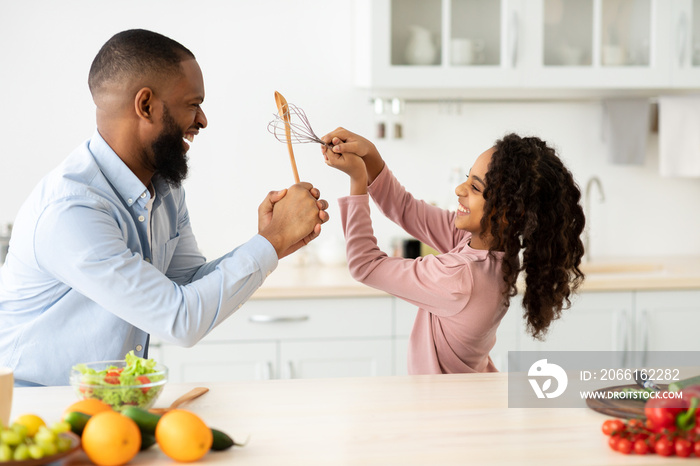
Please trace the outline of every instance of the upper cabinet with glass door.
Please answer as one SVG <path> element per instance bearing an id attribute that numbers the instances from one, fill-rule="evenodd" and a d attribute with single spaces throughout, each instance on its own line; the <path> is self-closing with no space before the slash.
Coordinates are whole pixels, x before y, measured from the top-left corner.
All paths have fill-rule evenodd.
<path id="1" fill-rule="evenodd" d="M 673 32 L 669 49 L 669 56 L 672 73 L 672 82 L 674 86 L 683 88 L 700 86 L 700 0 L 674 0 L 671 15 L 671 28 Z"/>
<path id="2" fill-rule="evenodd" d="M 667 89 L 674 87 L 700 87 L 700 0 L 356 0 L 356 81 L 359 86 L 375 90 L 392 89 L 479 91 L 492 88 L 505 97 L 511 97 L 523 91 L 548 89 L 619 90 Z"/>
<path id="3" fill-rule="evenodd" d="M 522 76 L 515 66 L 518 41 L 518 2 L 505 0 L 355 0 L 356 36 L 356 81 L 359 86 L 375 89 L 443 89 L 473 87 L 513 87 L 518 85 Z"/>
<path id="4" fill-rule="evenodd" d="M 540 2 L 532 2 L 529 19 L 532 24 L 539 24 L 539 37 L 531 36 L 532 46 L 539 52 L 528 71 L 527 86 L 555 88 L 560 87 L 614 89 L 657 88 L 667 86 L 670 82 L 670 71 L 667 54 L 668 42 L 668 24 L 670 1 L 646 0 L 544 0 Z M 541 9 L 536 11 L 535 3 Z"/>

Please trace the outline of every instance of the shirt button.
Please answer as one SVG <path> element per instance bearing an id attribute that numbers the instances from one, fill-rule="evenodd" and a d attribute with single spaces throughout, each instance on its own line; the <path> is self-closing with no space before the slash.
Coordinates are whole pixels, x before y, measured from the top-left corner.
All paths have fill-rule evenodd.
<path id="1" fill-rule="evenodd" d="M 147 257 L 144 259 L 144 260 L 149 263 L 151 262 L 151 259 Z"/>
<path id="2" fill-rule="evenodd" d="M 138 352 L 142 351 L 143 347 L 142 345 L 137 345 L 136 347 L 136 351 L 140 351 Z"/>
<path id="3" fill-rule="evenodd" d="M 127 202 L 129 205 L 133 204 L 133 199 L 129 198 L 127 201 Z"/>
<path id="4" fill-rule="evenodd" d="M 143 198 L 147 197 L 146 196 L 146 192 L 145 192 L 143 193 L 142 193 L 140 197 Z"/>
<path id="5" fill-rule="evenodd" d="M 138 217 L 138 219 L 140 222 L 144 222 L 145 218 L 145 217 L 141 215 L 141 216 Z"/>

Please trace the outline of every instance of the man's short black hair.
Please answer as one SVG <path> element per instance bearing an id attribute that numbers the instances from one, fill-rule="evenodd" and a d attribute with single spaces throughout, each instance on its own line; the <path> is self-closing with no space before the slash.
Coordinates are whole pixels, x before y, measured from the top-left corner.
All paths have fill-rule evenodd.
<path id="1" fill-rule="evenodd" d="M 194 54 L 178 42 L 163 35 L 143 29 L 133 29 L 117 33 L 104 44 L 96 56 L 91 66 L 88 79 L 88 84 L 93 97 L 106 82 L 118 82 L 131 78 L 141 76 L 166 76 L 180 73 L 180 62 L 195 58 Z"/>

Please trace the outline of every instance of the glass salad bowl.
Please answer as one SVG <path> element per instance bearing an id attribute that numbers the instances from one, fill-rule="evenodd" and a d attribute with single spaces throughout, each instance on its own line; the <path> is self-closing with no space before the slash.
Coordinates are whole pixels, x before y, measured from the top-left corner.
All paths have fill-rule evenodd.
<path id="1" fill-rule="evenodd" d="M 92 398 L 101 400 L 110 405 L 116 411 L 120 411 L 128 406 L 136 406 L 143 409 L 150 409 L 162 391 L 164 386 L 167 381 L 168 369 L 163 365 L 134 356 L 130 359 L 128 354 L 126 360 L 113 360 L 78 364 L 72 368 L 70 376 L 70 383 L 79 399 Z"/>

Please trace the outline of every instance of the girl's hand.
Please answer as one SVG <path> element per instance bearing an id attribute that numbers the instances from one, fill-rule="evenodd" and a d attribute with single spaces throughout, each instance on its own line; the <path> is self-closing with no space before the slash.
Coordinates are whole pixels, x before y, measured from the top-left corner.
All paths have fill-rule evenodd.
<path id="1" fill-rule="evenodd" d="M 330 154 L 340 154 L 345 155 L 352 154 L 363 159 L 368 182 L 372 183 L 376 177 L 382 170 L 385 164 L 374 144 L 365 138 L 340 127 L 321 138 L 323 142 L 332 146 L 322 146 L 322 152 L 327 164 L 332 165 L 328 163 Z"/>
<path id="2" fill-rule="evenodd" d="M 349 175 L 351 180 L 351 195 L 367 194 L 367 173 L 363 159 L 357 155 L 352 153 L 339 153 L 329 150 L 323 150 L 326 164 L 343 172 Z"/>
<path id="3" fill-rule="evenodd" d="M 332 150 L 337 153 L 352 153 L 360 157 L 373 156 L 379 157 L 379 153 L 373 143 L 363 137 L 340 127 L 321 138 L 324 143 L 333 145 Z"/>

